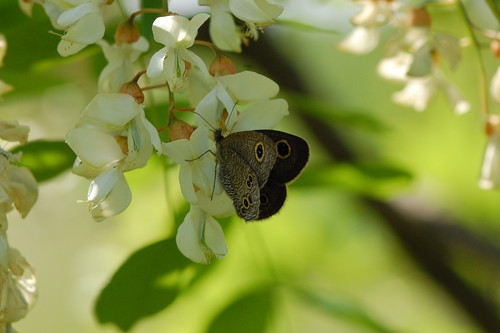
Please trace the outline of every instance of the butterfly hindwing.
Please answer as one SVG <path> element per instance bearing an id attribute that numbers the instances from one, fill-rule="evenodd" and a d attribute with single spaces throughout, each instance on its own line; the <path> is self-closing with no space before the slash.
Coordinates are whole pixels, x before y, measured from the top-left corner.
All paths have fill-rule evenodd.
<path id="1" fill-rule="evenodd" d="M 286 200 L 287 192 L 285 184 L 276 183 L 272 181 L 268 181 L 260 191 L 260 203 L 258 219 L 259 220 L 267 218 L 275 214 L 280 210 Z"/>

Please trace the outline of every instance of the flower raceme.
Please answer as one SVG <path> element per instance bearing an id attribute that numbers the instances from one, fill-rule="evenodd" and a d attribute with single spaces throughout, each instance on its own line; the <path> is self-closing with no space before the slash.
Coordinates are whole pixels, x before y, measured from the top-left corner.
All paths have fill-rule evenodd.
<path id="1" fill-rule="evenodd" d="M 190 139 L 182 139 L 163 144 L 163 154 L 167 155 L 180 165 L 179 180 L 182 192 L 185 198 L 191 205 L 191 210 L 179 228 L 176 240 L 179 248 L 183 254 L 195 262 L 208 263 L 212 257 L 221 258 L 227 253 L 222 230 L 213 217 L 226 217 L 235 213 L 232 201 L 222 188 L 216 171 L 214 131 L 215 128 L 220 128 L 225 136 L 234 132 L 258 129 L 273 128 L 288 112 L 288 105 L 284 99 L 272 99 L 278 92 L 278 85 L 271 80 L 254 72 L 245 71 L 240 73 L 218 77 L 213 79 L 213 87 L 199 103 L 196 108 L 199 126 L 191 135 Z"/>
<path id="2" fill-rule="evenodd" d="M 76 174 L 92 179 L 88 194 L 87 202 L 93 218 L 97 221 L 101 221 L 107 217 L 118 214 L 128 207 L 131 199 L 131 193 L 123 173 L 138 168 L 145 166 L 152 153 L 153 147 L 160 152 L 160 139 L 154 126 L 145 118 L 143 106 L 136 103 L 132 96 L 125 94 L 99 94 L 90 102 L 76 126 L 67 133 L 66 142 L 77 155 L 73 170 Z"/>
<path id="3" fill-rule="evenodd" d="M 0 332 L 12 331 L 12 323 L 23 318 L 35 303 L 37 295 L 36 280 L 32 269 L 28 263 L 21 255 L 19 251 L 10 247 L 7 238 L 8 223 L 6 214 L 14 208 L 24 217 L 28 214 L 38 197 L 38 187 L 35 179 L 29 169 L 17 165 L 19 162 L 21 153 L 13 154 L 0 149 Z M 29 130 L 28 126 L 23 126 L 15 121 L 0 121 L 0 137 L 3 141 L 12 142 L 26 143 Z"/>

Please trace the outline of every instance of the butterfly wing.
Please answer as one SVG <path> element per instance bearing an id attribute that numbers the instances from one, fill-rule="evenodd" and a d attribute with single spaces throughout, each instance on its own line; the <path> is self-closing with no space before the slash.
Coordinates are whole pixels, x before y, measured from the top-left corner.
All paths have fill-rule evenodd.
<path id="1" fill-rule="evenodd" d="M 309 146 L 305 140 L 297 136 L 280 131 L 270 130 L 259 130 L 255 131 L 265 135 L 272 139 L 276 146 L 277 157 L 269 177 L 269 179 L 277 183 L 285 184 L 290 182 L 296 178 L 301 172 L 307 163 L 309 158 Z"/>
<path id="2" fill-rule="evenodd" d="M 284 203 L 286 198 L 287 194 L 286 186 L 284 184 L 276 183 L 272 181 L 268 181 L 260 191 L 260 202 L 258 218 L 257 219 L 259 220 L 267 218 L 275 214 L 280 210 Z"/>
<path id="3" fill-rule="evenodd" d="M 217 155 L 221 184 L 226 192 L 232 200 L 237 214 L 242 218 L 248 221 L 257 219 L 259 213 L 260 199 L 260 191 L 256 175 L 248 163 L 232 150 L 224 146 L 220 146 L 217 151 Z"/>

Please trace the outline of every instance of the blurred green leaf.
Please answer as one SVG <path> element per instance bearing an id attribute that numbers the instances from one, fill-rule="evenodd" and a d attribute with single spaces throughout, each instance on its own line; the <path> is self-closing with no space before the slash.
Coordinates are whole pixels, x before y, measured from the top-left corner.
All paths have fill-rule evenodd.
<path id="1" fill-rule="evenodd" d="M 318 187 L 337 187 L 365 195 L 373 196 L 377 197 L 391 195 L 396 191 L 408 185 L 412 178 L 411 173 L 401 168 L 387 164 L 341 163 L 336 164 L 310 165 L 306 170 L 296 181 L 293 186 Z"/>
<path id="2" fill-rule="evenodd" d="M 100 323 L 112 322 L 123 331 L 127 331 L 142 318 L 153 315 L 172 304 L 182 291 L 189 287 L 213 265 L 207 266 L 195 264 L 181 254 L 177 248 L 175 239 L 170 238 L 149 245 L 133 253 L 114 274 L 110 281 L 104 288 L 98 298 L 95 307 L 95 313 Z"/>
<path id="3" fill-rule="evenodd" d="M 354 326 L 364 329 L 364 332 L 385 333 L 396 333 L 396 331 L 388 327 L 370 315 L 359 306 L 345 301 L 341 301 L 332 297 L 327 297 L 323 292 L 321 295 L 306 289 L 298 287 L 292 287 L 292 290 L 304 301 L 317 309 L 325 312 L 333 317 L 343 320 Z M 398 333 L 402 333 L 399 330 Z"/>
<path id="4" fill-rule="evenodd" d="M 290 27 L 307 32 L 315 32 L 331 34 L 339 34 L 339 32 L 335 30 L 327 29 L 297 21 L 293 20 L 289 20 L 277 19 L 275 20 L 277 24 L 285 26 Z"/>
<path id="5" fill-rule="evenodd" d="M 54 177 L 71 168 L 76 157 L 73 151 L 69 148 L 65 142 L 61 141 L 47 141 L 40 140 L 28 142 L 26 145 L 16 147 L 12 151 L 13 153 L 22 152 L 22 156 L 21 161 L 22 165 L 29 168 L 38 182 L 46 181 Z"/>
<path id="6" fill-rule="evenodd" d="M 273 314 L 273 294 L 271 288 L 263 288 L 248 294 L 246 294 L 235 300 L 220 313 L 213 321 L 207 331 L 209 333 L 258 333 L 266 331 L 270 319 Z"/>
<path id="7" fill-rule="evenodd" d="M 366 111 L 350 109 L 342 109 L 315 98 L 303 95 L 294 94 L 287 94 L 286 97 L 289 101 L 290 105 L 300 108 L 304 113 L 308 113 L 328 123 L 332 124 L 336 127 L 344 126 L 344 127 L 364 129 L 375 132 L 382 132 L 387 130 L 387 125 L 385 124 L 375 117 L 370 115 Z"/>

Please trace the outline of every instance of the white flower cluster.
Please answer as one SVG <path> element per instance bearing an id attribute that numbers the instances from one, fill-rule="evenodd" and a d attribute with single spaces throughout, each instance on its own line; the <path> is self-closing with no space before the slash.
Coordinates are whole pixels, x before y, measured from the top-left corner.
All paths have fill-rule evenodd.
<path id="1" fill-rule="evenodd" d="M 10 247 L 7 236 L 8 223 L 7 213 L 15 208 L 20 213 L 22 217 L 26 216 L 34 204 L 38 196 L 38 187 L 36 181 L 28 168 L 17 166 L 21 156 L 20 153 L 12 154 L 0 148 L 0 332 L 7 332 L 12 330 L 11 324 L 23 318 L 33 306 L 37 296 L 36 279 L 31 267 L 17 249 Z M 7 142 L 18 142 L 22 144 L 26 143 L 29 130 L 27 126 L 20 125 L 15 121 L 2 121 L 0 123 L 0 139 Z"/>
<path id="2" fill-rule="evenodd" d="M 339 45 L 339 49 L 349 53 L 360 54 L 370 52 L 378 45 L 380 27 L 386 24 L 392 24 L 400 30 L 400 34 L 386 45 L 387 55 L 379 63 L 377 69 L 379 75 L 384 78 L 406 84 L 402 90 L 393 94 L 392 98 L 395 103 L 411 107 L 418 111 L 425 110 L 437 91 L 441 90 L 456 114 L 463 114 L 471 109 L 470 103 L 464 99 L 458 89 L 447 79 L 441 65 L 444 59 L 453 70 L 460 61 L 462 44 L 459 39 L 451 35 L 436 32 L 431 29 L 431 17 L 423 3 L 421 7 L 413 7 L 396 0 L 365 0 L 358 2 L 363 6 L 361 11 L 353 17 L 352 22 L 356 27 Z M 488 99 L 500 104 L 500 66 L 491 77 L 489 96 L 483 96 L 483 112 L 485 116 L 488 139 L 478 185 L 483 189 L 500 188 L 500 116 L 490 113 Z M 500 60 L 500 32 L 482 29 L 467 21 L 471 29 L 491 40 L 492 54 Z M 442 0 L 441 5 L 458 6 L 457 2 L 452 0 Z"/>
<path id="3" fill-rule="evenodd" d="M 343 51 L 358 54 L 370 52 L 378 45 L 380 27 L 387 24 L 392 24 L 400 30 L 400 34 L 391 40 L 387 46 L 387 56 L 380 61 L 378 68 L 378 73 L 382 78 L 406 84 L 402 90 L 393 94 L 392 99 L 395 103 L 411 107 L 418 111 L 424 111 L 438 90 L 442 90 L 456 114 L 461 114 L 470 110 L 470 104 L 462 96 L 458 90 L 445 76 L 442 72 L 440 59 L 446 60 L 452 69 L 456 66 L 460 59 L 461 48 L 459 44 L 459 39 L 451 35 L 434 32 L 431 28 L 431 18 L 425 7 L 417 7 L 405 6 L 398 0 L 366 0 L 361 2 L 362 10 L 352 18 L 352 22 L 355 26 L 354 30 L 339 44 L 339 49 Z"/>
<path id="4" fill-rule="evenodd" d="M 99 76 L 99 94 L 89 103 L 75 127 L 66 134 L 66 142 L 77 155 L 72 172 L 91 180 L 86 202 L 93 217 L 97 222 L 120 213 L 128 207 L 132 197 L 124 172 L 145 166 L 154 149 L 160 154 L 167 155 L 180 165 L 180 183 L 183 194 L 192 207 L 177 231 L 177 244 L 182 253 L 196 262 L 207 263 L 214 257 L 221 258 L 228 252 L 222 228 L 214 218 L 228 216 L 235 213 L 232 203 L 217 179 L 214 153 L 215 149 L 213 130 L 221 128 L 224 135 L 243 130 L 272 128 L 288 111 L 286 100 L 273 98 L 278 92 L 278 86 L 268 78 L 253 72 L 236 73 L 234 63 L 220 51 L 241 52 L 241 44 L 248 43 L 249 38 L 257 39 L 259 30 L 272 23 L 284 9 L 270 0 L 199 0 L 200 5 L 208 6 L 211 14 L 199 13 L 190 18 L 158 9 L 144 9 L 144 12 L 154 12 L 160 15 L 152 25 L 153 39 L 163 46 L 151 56 L 146 69 L 139 73 L 136 62 L 149 48 L 149 42 L 140 35 L 132 20 L 141 10 L 133 14 L 116 29 L 114 45 L 104 40 L 105 24 L 102 11 L 114 0 L 20 0 L 21 7 L 29 16 L 34 2 L 42 6 L 56 29 L 64 31 L 57 51 L 63 56 L 73 55 L 92 43 L 101 46 L 108 63 Z M 170 103 L 170 142 L 162 142 L 157 129 L 146 119 L 144 109 L 146 102 L 137 81 L 144 72 L 152 82 L 168 87 Z M 199 28 L 210 19 L 209 31 L 213 44 L 204 42 L 216 51 L 217 56 L 210 68 L 191 48 L 195 43 Z M 185 93 L 199 118 L 197 128 L 177 120 L 173 114 L 175 110 L 174 94 Z M 240 20 L 244 26 L 238 26 L 235 20 Z"/>

